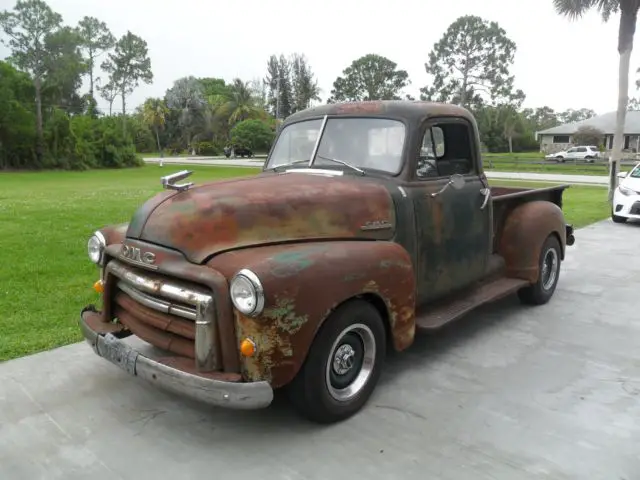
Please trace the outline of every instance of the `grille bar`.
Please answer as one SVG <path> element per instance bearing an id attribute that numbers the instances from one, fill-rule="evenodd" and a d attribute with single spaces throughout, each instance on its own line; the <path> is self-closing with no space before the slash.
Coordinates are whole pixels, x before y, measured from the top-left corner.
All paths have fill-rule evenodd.
<path id="1" fill-rule="evenodd" d="M 172 279 L 167 279 L 154 273 L 141 272 L 116 260 L 112 260 L 107 264 L 106 271 L 118 278 L 117 285 L 123 292 L 142 305 L 160 312 L 175 315 L 195 321 L 195 366 L 197 371 L 201 372 L 214 371 L 217 367 L 216 347 L 217 339 L 213 296 L 200 289 L 184 285 Z M 195 307 L 191 308 L 173 303 L 177 302 Z"/>
<path id="2" fill-rule="evenodd" d="M 186 308 L 157 298 L 140 291 L 128 285 L 128 284 L 121 280 L 117 284 L 118 288 L 143 305 L 163 313 L 171 314 L 195 321 L 197 317 L 197 313 L 195 308 Z"/>

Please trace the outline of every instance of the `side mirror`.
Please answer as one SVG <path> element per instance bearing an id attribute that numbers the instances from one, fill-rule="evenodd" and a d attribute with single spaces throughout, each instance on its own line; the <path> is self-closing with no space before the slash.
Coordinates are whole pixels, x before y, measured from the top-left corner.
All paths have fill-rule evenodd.
<path id="1" fill-rule="evenodd" d="M 617 175 L 618 178 L 622 178 L 620 179 L 626 178 L 627 174 L 626 172 L 619 172 Z"/>

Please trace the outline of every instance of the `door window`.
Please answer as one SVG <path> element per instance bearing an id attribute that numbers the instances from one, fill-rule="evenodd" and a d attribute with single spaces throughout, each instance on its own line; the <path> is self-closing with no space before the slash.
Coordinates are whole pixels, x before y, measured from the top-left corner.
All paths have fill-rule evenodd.
<path id="1" fill-rule="evenodd" d="M 418 179 L 449 177 L 455 173 L 464 175 L 474 172 L 471 135 L 467 125 L 455 122 L 449 123 L 443 122 L 432 125 L 426 129 L 421 146 L 417 164 L 416 175 Z"/>

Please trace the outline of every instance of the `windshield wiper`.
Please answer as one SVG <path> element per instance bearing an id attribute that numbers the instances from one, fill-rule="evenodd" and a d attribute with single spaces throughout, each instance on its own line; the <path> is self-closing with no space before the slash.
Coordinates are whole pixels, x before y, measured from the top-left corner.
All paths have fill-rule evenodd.
<path id="1" fill-rule="evenodd" d="M 365 174 L 364 170 L 361 169 L 346 162 L 342 160 L 327 157 L 317 154 L 316 156 L 319 158 L 330 161 L 335 162 L 350 168 L 362 174 L 362 175 L 366 175 Z"/>
<path id="2" fill-rule="evenodd" d="M 298 160 L 289 163 L 278 165 L 268 168 L 268 170 L 275 170 L 279 168 L 284 167 L 290 166 L 302 163 L 308 163 L 308 160 Z"/>

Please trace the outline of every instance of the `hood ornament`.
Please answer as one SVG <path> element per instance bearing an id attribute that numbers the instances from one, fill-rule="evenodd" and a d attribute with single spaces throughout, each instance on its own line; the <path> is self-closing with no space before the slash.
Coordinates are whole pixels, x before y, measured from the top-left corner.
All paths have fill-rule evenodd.
<path id="1" fill-rule="evenodd" d="M 164 189 L 170 189 L 180 191 L 185 191 L 195 184 L 191 182 L 182 184 L 176 184 L 176 182 L 183 180 L 191 175 L 194 171 L 183 170 L 176 173 L 162 177 L 161 178 L 161 182 Z"/>

